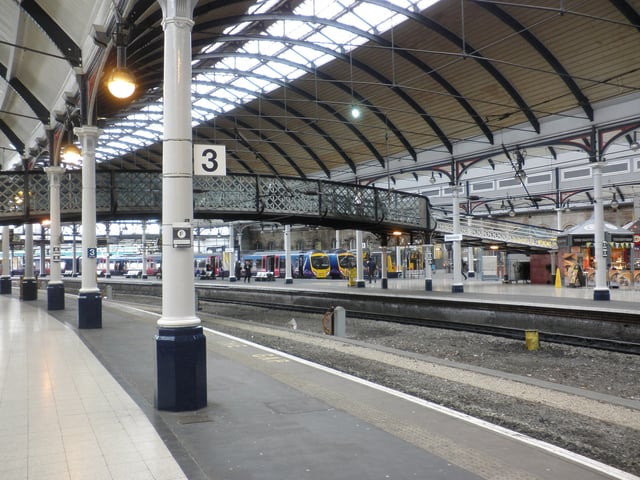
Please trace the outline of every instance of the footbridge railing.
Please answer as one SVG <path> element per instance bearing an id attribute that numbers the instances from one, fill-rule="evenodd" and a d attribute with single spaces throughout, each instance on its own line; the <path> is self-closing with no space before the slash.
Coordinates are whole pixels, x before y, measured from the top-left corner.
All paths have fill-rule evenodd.
<path id="1" fill-rule="evenodd" d="M 491 219 L 462 219 L 460 226 L 460 233 L 465 237 L 470 237 L 470 239 L 478 239 L 525 246 L 543 250 L 557 250 L 557 231 L 549 229 L 513 222 L 498 221 Z M 453 224 L 451 219 L 439 218 L 437 222 L 436 232 L 453 233 Z"/>
<path id="2" fill-rule="evenodd" d="M 246 219 L 296 224 L 325 225 L 340 229 L 351 228 L 375 232 L 388 232 L 394 230 L 421 232 L 433 230 L 436 222 L 431 217 L 428 198 L 418 195 L 370 187 L 326 181 L 284 177 L 239 174 L 223 176 L 193 176 L 194 217 L 199 218 L 212 218 L 232 221 Z M 111 220 L 121 218 L 160 218 L 162 202 L 162 174 L 158 172 L 136 171 L 97 171 L 96 176 L 96 213 L 98 220 Z M 0 224 L 38 223 L 49 216 L 49 181 L 46 173 L 37 171 L 22 172 L 0 172 Z M 81 220 L 82 198 L 81 171 L 72 171 L 64 174 L 61 180 L 61 218 L 63 222 Z"/>

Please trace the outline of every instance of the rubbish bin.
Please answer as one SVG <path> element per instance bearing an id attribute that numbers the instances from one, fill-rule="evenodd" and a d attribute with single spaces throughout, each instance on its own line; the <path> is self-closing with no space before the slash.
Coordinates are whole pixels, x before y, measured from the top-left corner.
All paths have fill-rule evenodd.
<path id="1" fill-rule="evenodd" d="M 356 286 L 357 270 L 355 267 L 349 269 L 348 280 L 348 287 L 352 287 Z"/>

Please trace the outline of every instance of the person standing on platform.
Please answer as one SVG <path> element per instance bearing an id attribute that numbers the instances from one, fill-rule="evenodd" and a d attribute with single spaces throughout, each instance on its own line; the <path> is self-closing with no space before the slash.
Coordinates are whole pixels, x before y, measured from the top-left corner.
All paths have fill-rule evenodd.
<path id="1" fill-rule="evenodd" d="M 238 282 L 241 278 L 242 270 L 242 266 L 240 261 L 238 260 L 237 259 L 235 266 L 235 277 Z"/>
<path id="2" fill-rule="evenodd" d="M 244 270 L 245 274 L 244 281 L 248 283 L 250 283 L 251 273 L 251 263 L 250 261 L 246 261 L 245 263 Z"/>
<path id="3" fill-rule="evenodd" d="M 370 258 L 368 262 L 369 283 L 372 284 L 372 278 L 375 283 L 376 281 L 376 276 L 377 266 L 374 259 Z"/>

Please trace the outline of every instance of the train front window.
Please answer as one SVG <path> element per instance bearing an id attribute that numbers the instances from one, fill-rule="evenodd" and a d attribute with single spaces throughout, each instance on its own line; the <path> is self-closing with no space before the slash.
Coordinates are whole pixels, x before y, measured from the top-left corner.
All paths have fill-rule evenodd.
<path id="1" fill-rule="evenodd" d="M 329 258 L 326 256 L 312 256 L 311 259 L 311 264 L 313 268 L 320 269 L 329 268 Z"/>

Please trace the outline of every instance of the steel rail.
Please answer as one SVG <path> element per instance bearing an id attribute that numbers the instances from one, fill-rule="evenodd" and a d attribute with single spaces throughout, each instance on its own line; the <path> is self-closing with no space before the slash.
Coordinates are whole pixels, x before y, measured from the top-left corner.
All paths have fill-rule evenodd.
<path id="1" fill-rule="evenodd" d="M 461 331 L 518 340 L 524 340 L 527 329 L 470 323 L 428 319 L 422 318 L 372 313 L 347 309 L 346 313 L 349 318 L 354 318 L 427 327 Z M 640 343 L 629 342 L 618 340 L 573 335 L 542 331 L 538 331 L 539 341 L 551 343 L 603 350 L 634 355 L 640 355 Z M 265 302 L 251 301 L 244 299 L 240 301 L 221 299 L 210 299 L 200 298 L 198 302 L 215 303 L 238 304 L 260 308 L 322 314 L 326 312 L 326 308 L 311 306 L 275 304 Z"/>

